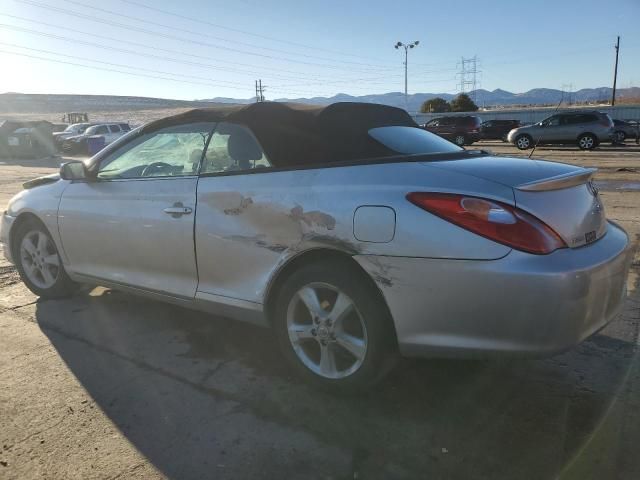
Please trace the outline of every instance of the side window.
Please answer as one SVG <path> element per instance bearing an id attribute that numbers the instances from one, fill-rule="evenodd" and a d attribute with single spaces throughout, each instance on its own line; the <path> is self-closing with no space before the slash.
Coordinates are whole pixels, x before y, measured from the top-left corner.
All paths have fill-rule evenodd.
<path id="1" fill-rule="evenodd" d="M 203 152 L 216 123 L 202 122 L 168 127 L 138 136 L 113 152 L 102 160 L 97 176 L 101 179 L 123 179 L 153 177 L 170 177 L 196 175 L 198 171 Z"/>
<path id="2" fill-rule="evenodd" d="M 107 126 L 101 125 L 103 126 L 98 126 L 93 133 L 93 134 L 97 135 L 101 135 L 109 133 Z"/>
<path id="3" fill-rule="evenodd" d="M 544 124 L 547 126 L 558 126 L 560 123 L 560 116 L 553 116 L 544 121 Z"/>
<path id="4" fill-rule="evenodd" d="M 220 122 L 213 134 L 205 155 L 200 173 L 204 174 L 250 170 L 269 167 L 270 163 L 254 135 L 248 128 L 237 124 Z"/>
<path id="5" fill-rule="evenodd" d="M 120 127 L 117 125 L 109 125 L 109 130 L 110 128 L 111 133 L 119 133 L 120 131 Z"/>
<path id="6" fill-rule="evenodd" d="M 434 119 L 430 121 L 425 125 L 428 127 L 435 127 L 439 126 L 440 122 L 440 119 Z"/>

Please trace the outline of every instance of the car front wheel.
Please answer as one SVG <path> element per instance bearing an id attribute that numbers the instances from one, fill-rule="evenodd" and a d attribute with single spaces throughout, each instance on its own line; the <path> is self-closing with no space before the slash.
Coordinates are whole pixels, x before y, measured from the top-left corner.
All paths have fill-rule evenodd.
<path id="1" fill-rule="evenodd" d="M 592 134 L 587 133 L 580 136 L 577 143 L 579 148 L 582 150 L 591 150 L 597 146 L 597 141 L 596 137 Z"/>
<path id="2" fill-rule="evenodd" d="M 623 131 L 615 131 L 614 133 L 616 142 L 621 143 L 622 143 L 625 141 L 626 137 L 626 133 Z"/>
<path id="3" fill-rule="evenodd" d="M 464 135 L 460 134 L 459 134 L 454 137 L 454 143 L 459 146 L 464 146 L 467 142 L 467 141 Z"/>
<path id="4" fill-rule="evenodd" d="M 526 150 L 530 148 L 532 144 L 532 140 L 530 136 L 528 135 L 521 135 L 516 138 L 515 143 L 518 149 L 522 150 Z"/>
<path id="5" fill-rule="evenodd" d="M 71 295 L 77 288 L 77 284 L 70 279 L 66 273 L 56 246 L 47 229 L 39 222 L 30 220 L 19 226 L 15 236 L 15 250 L 16 266 L 23 283 L 35 294 L 44 298 L 60 298 Z"/>
<path id="6" fill-rule="evenodd" d="M 286 280 L 278 294 L 274 322 L 274 326 L 283 354 L 299 375 L 317 386 L 338 392 L 351 392 L 366 389 L 381 379 L 393 363 L 394 342 L 390 339 L 395 338 L 387 311 L 379 293 L 363 279 L 363 274 L 353 267 L 340 261 L 331 261 L 326 263 L 309 265 L 297 271 Z"/>

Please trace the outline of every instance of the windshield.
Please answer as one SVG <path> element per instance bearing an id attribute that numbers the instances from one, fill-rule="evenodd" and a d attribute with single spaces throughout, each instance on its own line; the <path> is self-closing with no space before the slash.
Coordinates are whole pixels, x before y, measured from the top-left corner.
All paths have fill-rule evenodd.
<path id="1" fill-rule="evenodd" d="M 380 127 L 369 130 L 369 135 L 386 147 L 401 154 L 425 154 L 448 153 L 463 151 L 463 149 L 448 141 L 434 134 L 417 127 L 397 126 L 390 126 L 386 127 Z"/>

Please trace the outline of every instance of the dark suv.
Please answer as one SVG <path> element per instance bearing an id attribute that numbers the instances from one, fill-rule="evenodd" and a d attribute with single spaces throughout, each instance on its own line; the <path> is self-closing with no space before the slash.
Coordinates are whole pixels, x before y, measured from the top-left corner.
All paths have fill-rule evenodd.
<path id="1" fill-rule="evenodd" d="M 480 139 L 480 131 L 481 119 L 476 116 L 447 116 L 433 119 L 426 123 L 423 128 L 428 131 L 434 133 L 455 143 L 460 146 L 469 145 Z"/>
<path id="2" fill-rule="evenodd" d="M 495 120 L 489 120 L 482 123 L 480 129 L 480 135 L 482 139 L 491 140 L 501 140 L 506 142 L 508 133 L 513 129 L 521 126 L 520 120 Z"/>

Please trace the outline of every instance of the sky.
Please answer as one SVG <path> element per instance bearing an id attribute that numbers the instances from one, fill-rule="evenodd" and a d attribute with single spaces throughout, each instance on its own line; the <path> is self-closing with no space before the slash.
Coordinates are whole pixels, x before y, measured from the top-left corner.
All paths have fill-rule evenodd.
<path id="1" fill-rule="evenodd" d="M 363 95 L 404 90 L 404 50 L 393 49 L 396 42 L 421 42 L 409 52 L 409 93 L 457 93 L 461 58 L 477 57 L 477 87 L 522 92 L 535 88 L 577 89 L 606 86 L 612 83 L 616 35 L 621 37 L 618 87 L 640 86 L 640 0 L 561 0 L 497 1 L 364 0 L 121 0 L 0 0 L 0 92 L 130 95 L 192 100 L 217 97 L 250 98 L 255 95 L 255 80 L 262 79 L 266 99 L 330 96 L 340 93 Z"/>

